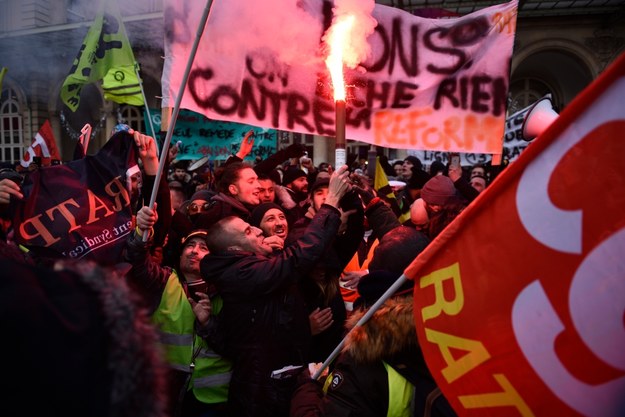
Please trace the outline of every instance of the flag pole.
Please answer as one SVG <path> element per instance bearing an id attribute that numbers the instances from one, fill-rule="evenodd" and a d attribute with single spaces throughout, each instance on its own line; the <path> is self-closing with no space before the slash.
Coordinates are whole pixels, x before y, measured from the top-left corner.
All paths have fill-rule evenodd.
<path id="1" fill-rule="evenodd" d="M 141 92 L 144 103 L 145 111 L 148 117 L 151 136 L 156 140 L 156 135 L 153 124 L 148 104 L 147 102 L 143 84 L 142 79 L 140 76 L 138 68 L 138 65 L 135 61 L 134 70 L 135 68 L 135 73 L 139 82 Z"/>
<path id="2" fill-rule="evenodd" d="M 392 296 L 408 279 L 406 275 L 402 274 L 372 306 L 368 310 L 358 321 L 355 325 L 345 336 L 312 377 L 313 379 L 317 380 L 320 376 L 325 368 L 327 368 L 331 362 L 335 359 L 342 349 L 348 336 L 358 327 L 359 327 L 366 323 L 376 311 L 380 308 L 382 304 Z"/>
<path id="3" fill-rule="evenodd" d="M 153 209 L 166 159 L 168 156 L 169 145 L 173 135 L 173 131 L 179 112 L 182 99 L 184 93 L 191 69 L 208 16 L 212 4 L 212 0 L 207 1 L 203 14 L 197 29 L 196 35 L 181 82 L 166 135 L 160 155 L 159 166 L 156 174 L 149 205 Z M 150 232 L 146 230 L 143 235 L 143 241 L 146 241 Z"/>

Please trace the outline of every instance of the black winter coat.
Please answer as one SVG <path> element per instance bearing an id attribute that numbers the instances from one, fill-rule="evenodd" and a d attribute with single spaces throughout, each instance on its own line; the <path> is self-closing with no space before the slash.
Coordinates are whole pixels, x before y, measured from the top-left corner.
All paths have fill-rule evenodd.
<path id="1" fill-rule="evenodd" d="M 362 207 L 349 217 L 345 233 L 335 237 L 332 245 L 328 247 L 322 258 L 306 274 L 306 279 L 302 280 L 300 285 L 309 313 L 318 308 L 323 309 L 330 307 L 332 311 L 333 323 L 328 329 L 312 337 L 312 343 L 308 362 L 324 362 L 342 340 L 345 333 L 345 322 L 347 314 L 344 302 L 339 286 L 339 279 L 341 274 L 358 249 L 364 234 L 364 215 Z M 297 221 L 289 233 L 286 244 L 290 244 L 298 239 L 308 231 L 307 227 L 311 220 L 307 216 Z M 357 204 L 361 204 L 359 199 Z"/>
<path id="2" fill-rule="evenodd" d="M 414 320 L 412 295 L 388 299 L 373 315 L 368 322 L 356 328 L 347 337 L 345 345 L 333 368 L 332 382 L 328 387 L 327 394 L 323 394 L 321 383 L 311 379 L 308 372 L 301 373 L 299 380 L 299 386 L 293 396 L 290 417 L 387 417 L 389 402 L 389 391 L 388 376 L 384 363 L 390 365 L 415 386 L 415 392 L 412 416 L 419 417 L 425 415 L 426 403 L 425 399 L 437 387 L 426 365 L 417 340 Z M 429 415 L 436 417 L 455 417 L 455 413 L 443 396 L 439 396 L 434 402 Z M 349 324 L 352 328 L 365 312 L 361 310 L 350 317 Z"/>
<path id="3" fill-rule="evenodd" d="M 235 364 L 229 390 L 229 415 L 240 417 L 251 416 L 288 416 L 289 403 L 294 386 L 294 378 L 278 380 L 270 377 L 272 371 L 288 365 L 305 365 L 310 337 L 308 315 L 297 284 L 304 272 L 312 267 L 330 244 L 337 232 L 340 224 L 340 214 L 334 207 L 324 205 L 315 217 L 301 239 L 278 254 L 267 257 L 244 251 L 234 251 L 208 254 L 201 262 L 202 277 L 215 285 L 224 303 L 218 319 L 219 327 L 225 338 L 225 349 Z"/>

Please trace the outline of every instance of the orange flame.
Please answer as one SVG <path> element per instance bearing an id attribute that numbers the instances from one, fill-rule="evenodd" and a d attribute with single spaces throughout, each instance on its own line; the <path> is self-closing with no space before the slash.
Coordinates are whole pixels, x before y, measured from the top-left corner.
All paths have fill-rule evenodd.
<path id="1" fill-rule="evenodd" d="M 334 101 L 344 100 L 346 99 L 345 85 L 343 71 L 344 55 L 348 47 L 348 43 L 350 32 L 355 20 L 354 16 L 348 15 L 333 24 L 328 33 L 327 39 L 327 43 L 330 47 L 330 53 L 326 59 L 325 62 L 331 75 L 334 91 Z"/>

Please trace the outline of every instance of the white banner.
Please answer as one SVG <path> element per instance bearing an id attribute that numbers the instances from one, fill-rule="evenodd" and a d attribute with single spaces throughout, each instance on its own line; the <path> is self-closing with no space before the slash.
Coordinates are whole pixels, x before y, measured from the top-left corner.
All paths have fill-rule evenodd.
<path id="1" fill-rule="evenodd" d="M 368 40 L 372 53 L 357 69 L 344 71 L 347 90 L 347 138 L 390 148 L 453 151 L 476 153 L 501 153 L 510 66 L 515 30 L 517 5 L 515 1 L 490 7 L 459 18 L 428 19 L 415 16 L 395 8 L 376 5 L 371 16 L 379 23 Z M 335 137 L 335 120 L 332 84 L 325 63 L 321 39 L 332 19 L 332 4 L 321 0 L 251 2 L 244 0 L 214 0 L 182 101 L 182 107 L 201 113 L 212 119 L 232 121 L 281 130 Z M 166 0 L 166 56 L 163 74 L 163 107 L 173 107 L 205 3 L 196 1 Z"/>
<path id="2" fill-rule="evenodd" d="M 525 117 L 534 104 L 532 104 L 506 118 L 505 127 L 503 149 L 503 157 L 508 159 L 509 163 L 515 161 L 531 142 L 525 140 L 522 136 L 522 128 Z M 416 156 L 423 162 L 425 166 L 430 166 L 433 162 L 437 160 L 447 164 L 448 162 L 448 152 L 423 150 L 425 151 L 413 151 L 408 151 L 408 154 Z M 471 166 L 477 164 L 485 164 L 492 160 L 491 154 L 475 153 L 460 153 L 462 166 Z M 551 98 L 551 94 L 547 94 L 545 97 Z"/>

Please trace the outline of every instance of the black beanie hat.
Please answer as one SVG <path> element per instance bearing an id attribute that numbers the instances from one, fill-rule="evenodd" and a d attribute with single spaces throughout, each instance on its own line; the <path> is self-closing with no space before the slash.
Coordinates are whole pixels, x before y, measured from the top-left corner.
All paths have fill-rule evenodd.
<path id="1" fill-rule="evenodd" d="M 278 209 L 284 213 L 284 209 L 276 203 L 271 202 L 267 202 L 261 204 L 254 209 L 251 214 L 249 222 L 251 226 L 259 227 L 263 217 L 268 210 L 272 209 Z"/>
<path id="2" fill-rule="evenodd" d="M 430 166 L 430 175 L 434 176 L 438 173 L 445 173 L 447 169 L 447 167 L 440 161 L 436 160 L 435 159 Z"/>
<path id="3" fill-rule="evenodd" d="M 291 183 L 297 179 L 301 177 L 307 177 L 307 174 L 302 170 L 298 168 L 291 168 L 285 171 L 282 181 L 282 185 L 286 186 L 287 185 Z"/>
<path id="4" fill-rule="evenodd" d="M 413 170 L 421 170 L 422 168 L 422 164 L 421 160 L 417 157 L 412 155 L 410 155 L 405 158 L 404 157 L 404 161 L 408 161 L 413 164 Z"/>
<path id="5" fill-rule="evenodd" d="M 268 175 L 269 178 L 276 184 L 280 185 L 281 183 L 281 176 L 280 172 L 276 169 L 273 169 Z"/>
<path id="6" fill-rule="evenodd" d="M 329 185 L 329 178 L 320 178 L 315 181 L 313 185 L 309 188 L 309 192 L 311 196 L 312 196 L 317 189 L 323 187 L 328 187 Z"/>
<path id="7" fill-rule="evenodd" d="M 215 193 L 211 191 L 207 190 L 199 190 L 192 195 L 189 201 L 192 202 L 196 200 L 210 201 L 211 197 L 215 195 Z"/>
<path id="8" fill-rule="evenodd" d="M 396 227 L 384 235 L 380 240 L 378 245 L 375 249 L 369 267 L 370 272 L 381 270 L 392 272 L 397 275 L 401 274 L 405 269 L 422 251 L 429 243 L 429 239 L 421 232 L 412 227 L 402 226 Z"/>
<path id="9" fill-rule="evenodd" d="M 357 286 L 359 297 L 354 304 L 354 308 L 364 307 L 368 307 L 374 304 L 397 280 L 402 275 L 395 272 L 379 270 L 380 271 L 374 271 L 362 277 Z M 413 280 L 407 279 L 395 292 L 393 296 L 410 294 L 415 285 Z"/>

